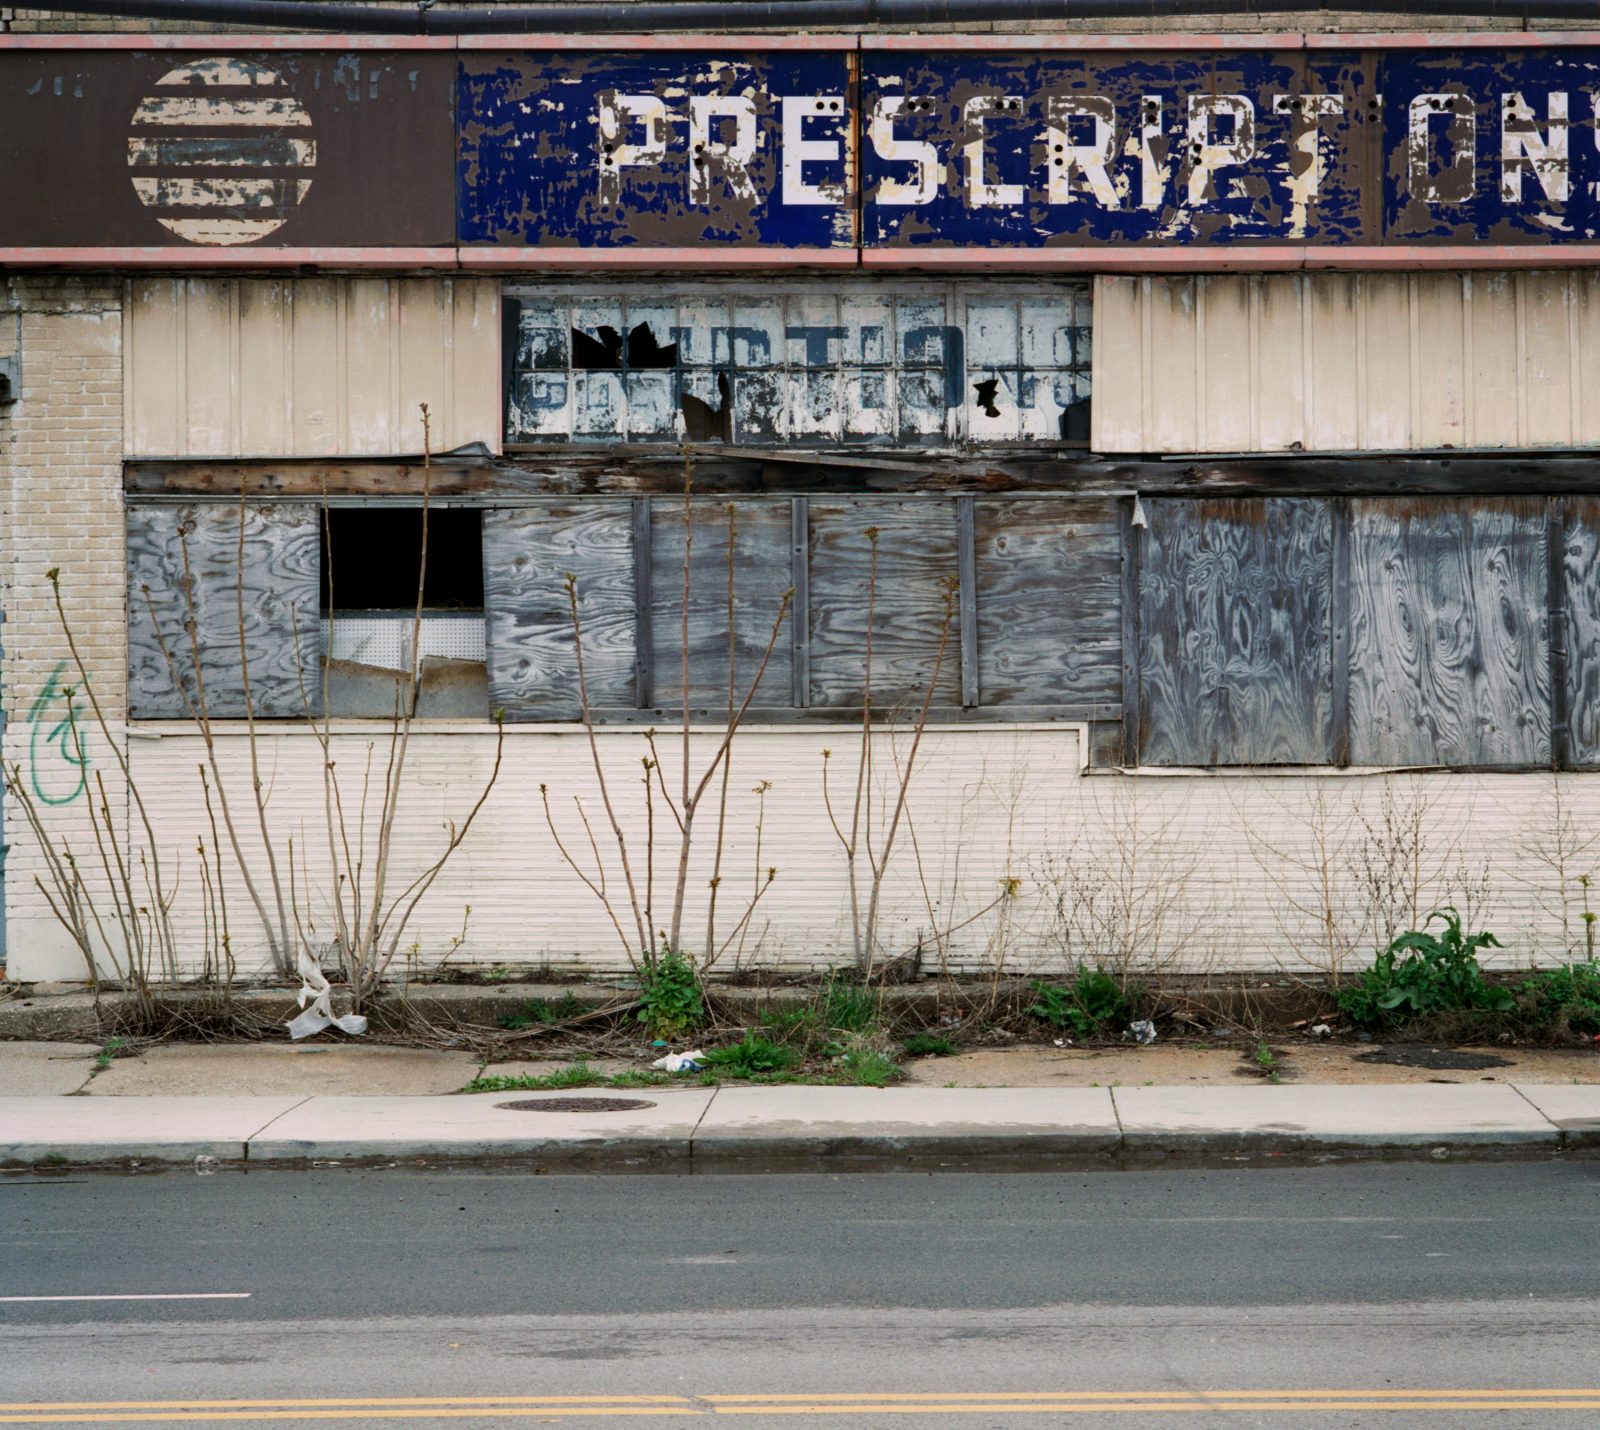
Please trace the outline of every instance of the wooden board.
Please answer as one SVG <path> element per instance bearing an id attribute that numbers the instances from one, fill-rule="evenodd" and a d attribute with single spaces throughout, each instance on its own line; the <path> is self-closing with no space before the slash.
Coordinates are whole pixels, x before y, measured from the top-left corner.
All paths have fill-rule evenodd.
<path id="1" fill-rule="evenodd" d="M 1350 738 L 1352 763 L 1360 765 L 1541 765 L 1551 758 L 1546 517 L 1543 497 L 1363 499 L 1351 501 L 1351 612 Z"/>
<path id="2" fill-rule="evenodd" d="M 1273 497 L 1262 501 L 1159 499 L 1142 503 L 1148 525 L 1140 533 L 1139 630 L 1141 762 L 1154 765 L 1271 764 L 1327 763 L 1332 755 L 1331 645 L 1332 521 L 1327 501 Z"/>
<path id="3" fill-rule="evenodd" d="M 957 531 L 953 502 L 942 498 L 864 498 L 857 500 L 814 499 L 810 501 L 810 705 L 859 708 L 864 698 L 872 543 L 866 532 L 878 530 L 877 555 L 872 611 L 872 697 L 875 710 L 920 706 L 929 684 L 945 618 L 945 581 L 957 575 Z M 952 604 L 948 639 L 934 694 L 937 705 L 959 705 L 961 690 L 959 636 Z"/>
<path id="4" fill-rule="evenodd" d="M 484 513 L 484 588 L 491 708 L 504 708 L 508 720 L 569 719 L 581 713 L 575 642 L 564 579 L 568 572 L 576 576 L 587 692 L 592 707 L 634 706 L 635 604 L 631 506 L 627 501 L 554 502 Z"/>
<path id="5" fill-rule="evenodd" d="M 688 636 L 690 700 L 695 707 L 725 712 L 728 703 L 729 649 L 728 590 L 731 511 L 732 519 L 734 704 L 742 702 L 758 672 L 786 591 L 790 589 L 791 504 L 787 498 L 757 498 L 732 501 L 696 498 L 690 511 L 693 528 Z M 679 708 L 683 699 L 683 649 L 685 510 L 682 499 L 656 498 L 651 501 L 651 626 L 654 655 L 654 705 Z M 787 615 L 751 707 L 786 707 L 791 703 L 793 646 Z"/>
<path id="6" fill-rule="evenodd" d="M 198 648 L 206 714 L 217 720 L 246 716 L 245 674 L 257 718 L 300 718 L 320 707 L 320 511 L 310 503 L 280 503 L 248 505 L 243 513 L 244 543 L 242 572 L 239 560 L 240 510 L 236 504 L 130 505 L 128 513 L 129 641 L 129 710 L 134 719 L 189 719 L 201 695 L 193 666 Z M 185 550 L 193 586 L 194 638 L 189 633 L 189 600 L 185 593 Z"/>
<path id="7" fill-rule="evenodd" d="M 1108 717 L 1121 713 L 1121 538 L 1118 506 L 1114 501 L 978 500 L 974 502 L 977 614 L 977 667 L 979 702 L 983 705 L 1104 705 Z"/>
<path id="8" fill-rule="evenodd" d="M 1566 532 L 1563 572 L 1566 625 L 1566 675 L 1571 763 L 1578 767 L 1600 765 L 1600 499 L 1571 498 L 1566 502 Z"/>

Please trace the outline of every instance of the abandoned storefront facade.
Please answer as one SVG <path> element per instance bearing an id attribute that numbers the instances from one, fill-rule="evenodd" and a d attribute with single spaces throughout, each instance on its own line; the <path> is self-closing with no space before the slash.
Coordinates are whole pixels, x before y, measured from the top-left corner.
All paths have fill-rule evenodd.
<path id="1" fill-rule="evenodd" d="M 1600 162 L 1594 92 L 1600 35 L 1467 36 L 741 37 L 507 41 L 0 35 L 0 191 L 50 196 L 0 213 L 0 474 L 5 484 L 5 901 L 12 977 L 82 978 L 83 952 L 61 919 L 63 852 L 170 930 L 190 969 L 271 962 L 266 921 L 335 962 L 341 898 L 417 899 L 393 972 L 439 964 L 619 968 L 636 942 L 629 881 L 664 928 L 679 856 L 683 770 L 715 770 L 689 857 L 683 946 L 723 971 L 848 963 L 862 926 L 851 892 L 882 895 L 874 958 L 1021 971 L 1077 962 L 1328 973 L 1449 901 L 1530 962 L 1582 951 L 1600 821 L 1600 419 Z M 714 763 L 733 706 L 744 710 L 724 778 Z M 396 770 L 395 711 L 412 700 L 417 711 Z M 117 941 L 112 895 L 93 936 Z"/>

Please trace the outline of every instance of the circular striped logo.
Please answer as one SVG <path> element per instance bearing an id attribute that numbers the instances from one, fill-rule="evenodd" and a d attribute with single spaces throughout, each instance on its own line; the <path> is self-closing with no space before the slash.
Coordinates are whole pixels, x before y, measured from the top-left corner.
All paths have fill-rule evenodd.
<path id="1" fill-rule="evenodd" d="M 198 59 L 167 72 L 137 107 L 132 120 L 128 154 L 134 192 L 168 230 L 190 243 L 233 246 L 257 241 L 280 229 L 309 190 L 317 153 L 309 114 L 277 72 L 236 57 Z"/>

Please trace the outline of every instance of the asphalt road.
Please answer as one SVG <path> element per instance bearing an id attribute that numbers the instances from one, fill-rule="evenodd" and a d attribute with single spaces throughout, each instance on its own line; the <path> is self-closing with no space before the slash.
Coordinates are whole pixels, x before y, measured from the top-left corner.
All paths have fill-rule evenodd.
<path id="1" fill-rule="evenodd" d="M 272 1172 L 0 1180 L 0 1424 L 518 1425 L 548 1423 L 689 1426 L 720 1418 L 747 1426 L 948 1425 L 1586 1427 L 1600 1426 L 1600 1162 L 1531 1163 L 991 1176 L 526 1177 L 492 1173 Z M 6 1299 L 126 1296 L 199 1299 Z"/>

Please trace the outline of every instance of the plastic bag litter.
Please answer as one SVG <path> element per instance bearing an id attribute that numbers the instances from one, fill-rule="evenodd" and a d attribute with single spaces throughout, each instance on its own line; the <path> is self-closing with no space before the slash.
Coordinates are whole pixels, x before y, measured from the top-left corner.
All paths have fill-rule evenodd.
<path id="1" fill-rule="evenodd" d="M 319 990 L 309 981 L 304 981 L 298 995 L 299 1006 L 304 1010 L 287 1023 L 287 1029 L 292 1040 L 299 1040 L 320 1032 L 331 1025 L 350 1035 L 361 1035 L 367 1033 L 368 1021 L 364 1016 L 353 1013 L 339 1016 L 332 1014 L 331 989 L 325 978 L 321 978 L 322 986 Z"/>
<path id="2" fill-rule="evenodd" d="M 1150 1045 L 1156 1040 L 1157 1034 L 1154 1023 L 1149 1020 L 1136 1020 L 1129 1025 L 1128 1034 L 1140 1045 Z"/>
<path id="3" fill-rule="evenodd" d="M 1317 1023 L 1310 1030 L 1314 1037 L 1325 1038 L 1331 1036 L 1332 1030 L 1329 1024 L 1323 1023 Z"/>
<path id="4" fill-rule="evenodd" d="M 693 1050 L 678 1054 L 668 1054 L 652 1062 L 651 1068 L 671 1073 L 697 1071 L 704 1067 L 704 1054 L 702 1050 Z"/>

